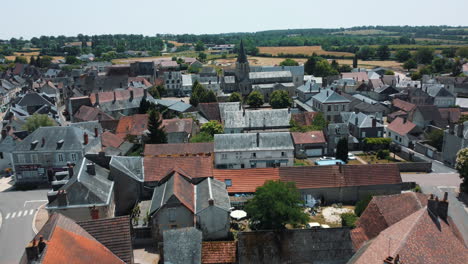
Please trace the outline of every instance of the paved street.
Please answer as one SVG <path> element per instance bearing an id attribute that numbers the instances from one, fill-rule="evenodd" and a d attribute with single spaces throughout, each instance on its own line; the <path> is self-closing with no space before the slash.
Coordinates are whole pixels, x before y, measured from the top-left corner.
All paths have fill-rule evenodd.
<path id="1" fill-rule="evenodd" d="M 436 173 L 456 173 L 456 170 L 446 166 L 441 162 L 431 159 L 428 157 L 422 154 L 416 152 L 407 148 L 402 146 L 402 150 L 406 152 L 410 151 L 417 157 L 428 162 L 432 162 L 432 171 Z"/>
<path id="2" fill-rule="evenodd" d="M 402 180 L 406 182 L 414 181 L 421 186 L 423 192 L 427 194 L 434 194 L 441 198 L 443 197 L 444 192 L 448 192 L 449 208 L 449 213 L 462 235 L 465 241 L 465 245 L 468 245 L 468 209 L 462 202 L 457 199 L 457 194 L 456 192 L 461 181 L 457 173 L 432 173 L 428 174 L 402 174 Z"/>
<path id="3" fill-rule="evenodd" d="M 47 190 L 18 191 L 14 191 L 0 192 L 0 212 L 1 216 L 0 237 L 0 264 L 9 263 L 18 263 L 21 256 L 27 243 L 31 240 L 34 235 L 32 228 L 33 219 L 37 208 L 44 203 L 47 196 Z"/>

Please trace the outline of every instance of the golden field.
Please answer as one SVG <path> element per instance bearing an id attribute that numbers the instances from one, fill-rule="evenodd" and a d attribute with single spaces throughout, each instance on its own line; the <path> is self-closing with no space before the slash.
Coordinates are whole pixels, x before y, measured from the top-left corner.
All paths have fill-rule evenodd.
<path id="1" fill-rule="evenodd" d="M 342 56 L 354 56 L 354 54 L 353 53 L 345 52 L 341 52 L 325 51 L 320 47 L 322 46 L 288 46 L 284 47 L 258 47 L 259 51 L 259 53 L 270 54 L 274 56 L 279 56 L 277 55 L 281 53 L 286 54 L 301 54 L 309 56 L 313 54 L 314 52 L 318 55 Z"/>

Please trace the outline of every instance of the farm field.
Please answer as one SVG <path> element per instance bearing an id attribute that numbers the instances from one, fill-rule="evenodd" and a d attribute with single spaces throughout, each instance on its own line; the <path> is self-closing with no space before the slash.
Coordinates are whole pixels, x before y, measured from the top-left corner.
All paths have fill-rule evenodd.
<path id="1" fill-rule="evenodd" d="M 396 61 L 388 61 L 370 60 L 368 61 L 358 60 L 358 66 L 361 67 L 367 68 L 384 67 L 400 69 L 402 69 L 402 67 L 403 63 L 400 63 Z M 338 59 L 336 60 L 339 64 L 343 64 L 352 65 L 353 61 L 350 59 L 346 60 Z"/>
<path id="2" fill-rule="evenodd" d="M 25 57 L 28 62 L 30 61 L 31 56 L 35 56 L 36 57 L 39 53 L 40 52 L 35 52 L 33 53 L 21 53 L 18 55 L 17 56 L 21 56 L 21 54 L 23 54 L 25 55 L 21 57 Z M 11 61 L 15 61 L 16 57 L 16 56 L 5 56 L 6 59 Z M 53 56 L 51 57 L 55 60 L 57 60 L 66 59 L 62 56 Z M 35 54 L 37 53 L 37 55 L 32 55 Z"/>
<path id="3" fill-rule="evenodd" d="M 337 34 L 354 35 L 386 35 L 399 34 L 396 32 L 392 32 L 374 29 L 369 29 L 365 30 L 348 30 L 337 32 L 332 33 L 333 35 Z"/>
<path id="4" fill-rule="evenodd" d="M 309 56 L 313 54 L 314 52 L 318 55 L 344 56 L 354 56 L 354 54 L 347 52 L 342 52 L 326 51 L 321 48 L 321 46 L 287 46 L 283 47 L 258 47 L 260 53 L 270 54 L 274 56 L 279 56 L 277 55 L 281 53 L 286 54 L 303 54 Z"/>

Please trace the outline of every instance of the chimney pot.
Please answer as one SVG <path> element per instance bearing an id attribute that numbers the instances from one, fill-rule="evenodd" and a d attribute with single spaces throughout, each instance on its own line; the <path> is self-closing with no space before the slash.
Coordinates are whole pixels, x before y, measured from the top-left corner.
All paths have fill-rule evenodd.
<path id="1" fill-rule="evenodd" d="M 83 144 L 85 145 L 89 144 L 88 143 L 89 138 L 88 140 L 88 134 L 85 132 L 83 135 Z"/>
<path id="2" fill-rule="evenodd" d="M 99 136 L 98 129 L 96 126 L 94 129 L 95 137 L 98 137 Z"/>
<path id="3" fill-rule="evenodd" d="M 95 164 L 93 163 L 88 163 L 86 164 L 87 168 L 86 170 L 89 175 L 94 175 L 96 174 L 95 169 Z"/>
<path id="4" fill-rule="evenodd" d="M 209 199 L 208 202 L 210 206 L 213 206 L 214 204 L 214 200 L 213 199 Z"/>

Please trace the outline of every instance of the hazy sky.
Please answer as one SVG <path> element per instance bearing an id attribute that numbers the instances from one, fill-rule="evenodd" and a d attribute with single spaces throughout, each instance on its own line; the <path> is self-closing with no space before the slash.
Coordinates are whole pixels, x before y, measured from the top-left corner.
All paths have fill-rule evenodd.
<path id="1" fill-rule="evenodd" d="M 1 10 L 0 39 L 8 39 L 12 37 L 20 37 L 29 38 L 44 35 L 76 35 L 80 33 L 91 35 L 96 34 L 132 33 L 148 35 L 159 33 L 195 33 L 250 32 L 273 29 L 304 28 L 325 28 L 348 27 L 366 25 L 468 25 L 468 0 L 394 0 L 388 1 L 366 0 L 209 0 L 92 0 L 0 0 Z"/>

